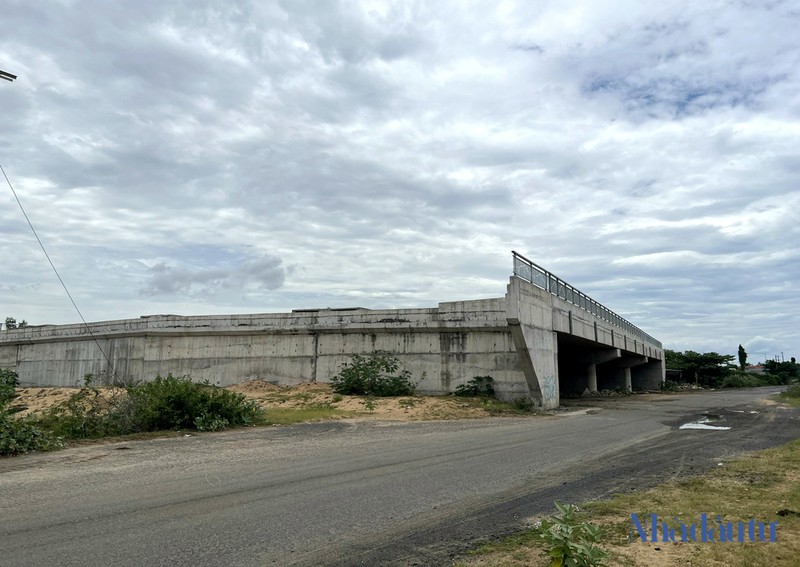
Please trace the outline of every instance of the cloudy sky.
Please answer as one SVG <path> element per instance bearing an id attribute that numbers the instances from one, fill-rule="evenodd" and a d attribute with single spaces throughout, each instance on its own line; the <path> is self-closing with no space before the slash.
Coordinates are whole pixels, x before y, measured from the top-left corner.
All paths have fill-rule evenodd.
<path id="1" fill-rule="evenodd" d="M 663 341 L 666 348 L 733 353 L 741 342 L 754 361 L 782 353 L 800 358 L 800 39 L 800 7 L 792 1 L 641 2 L 633 1 L 450 2 L 175 0 L 129 2 L 0 0 L 0 68 L 19 77 L 13 84 L 0 80 L 0 162 L 86 320 L 118 319 L 158 313 L 197 314 L 268 312 L 317 307 L 432 307 L 442 301 L 502 296 L 512 269 L 511 249 L 524 254 Z M 34 324 L 78 322 L 78 317 L 33 236 L 9 188 L 0 176 L 0 319 L 10 315 Z"/>

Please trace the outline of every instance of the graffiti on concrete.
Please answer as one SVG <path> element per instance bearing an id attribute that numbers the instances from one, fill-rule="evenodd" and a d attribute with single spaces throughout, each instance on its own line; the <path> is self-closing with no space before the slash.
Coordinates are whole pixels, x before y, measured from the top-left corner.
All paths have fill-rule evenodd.
<path id="1" fill-rule="evenodd" d="M 544 377 L 542 385 L 542 392 L 543 400 L 552 400 L 556 398 L 556 379 L 554 375 L 548 375 Z"/>

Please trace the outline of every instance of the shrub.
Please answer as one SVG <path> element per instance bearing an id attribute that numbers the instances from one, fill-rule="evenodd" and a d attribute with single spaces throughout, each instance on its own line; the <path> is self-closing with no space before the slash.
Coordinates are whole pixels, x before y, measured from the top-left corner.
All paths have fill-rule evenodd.
<path id="1" fill-rule="evenodd" d="M 733 373 L 723 379 L 719 386 L 722 388 L 734 388 L 757 387 L 770 383 L 756 376 L 740 373 Z"/>
<path id="2" fill-rule="evenodd" d="M 343 363 L 338 374 L 331 379 L 331 386 L 334 392 L 345 395 L 362 395 L 382 397 L 393 396 L 412 395 L 416 389 L 416 385 L 411 382 L 411 373 L 404 369 L 397 375 L 391 375 L 399 369 L 399 362 L 397 358 L 386 353 L 376 352 L 365 357 L 360 355 L 354 355 L 350 363 Z"/>
<path id="3" fill-rule="evenodd" d="M 244 395 L 210 385 L 194 383 L 189 377 L 174 377 L 170 374 L 166 377 L 157 376 L 153 381 L 130 385 L 109 395 L 96 388 L 90 386 L 92 377 L 87 376 L 86 386 L 67 400 L 49 410 L 41 419 L 41 425 L 56 434 L 71 439 L 98 437 L 161 430 L 196 429 L 202 431 L 215 431 L 230 426 L 251 424 L 259 419 L 264 411 L 253 401 L 248 401 Z"/>
<path id="4" fill-rule="evenodd" d="M 681 390 L 681 383 L 667 379 L 661 386 L 662 391 L 676 392 Z"/>
<path id="5" fill-rule="evenodd" d="M 0 456 L 11 456 L 37 450 L 51 450 L 62 446 L 61 440 L 27 421 L 17 420 L 4 410 L 0 409 Z"/>
<path id="6" fill-rule="evenodd" d="M 15 390 L 19 382 L 17 373 L 6 369 L 0 369 L 0 408 L 5 407 L 10 401 L 16 397 Z"/>
<path id="7" fill-rule="evenodd" d="M 18 375 L 11 370 L 0 369 L 0 456 L 9 456 L 24 453 L 35 450 L 47 450 L 61 446 L 60 440 L 49 433 L 42 430 L 26 420 L 19 420 L 13 417 L 6 406 L 16 397 L 15 390 L 18 383 Z"/>
<path id="8" fill-rule="evenodd" d="M 552 567 L 570 566 L 575 567 L 586 567 L 599 566 L 609 557 L 609 553 L 594 545 L 600 541 L 601 533 L 600 528 L 591 524 L 578 522 L 576 515 L 578 508 L 570 504 L 563 505 L 555 501 L 558 514 L 542 521 L 537 530 L 537 538 L 547 545 Z"/>
<path id="9" fill-rule="evenodd" d="M 52 407 L 43 414 L 39 421 L 40 425 L 59 437 L 74 439 L 95 438 L 122 433 L 115 419 L 111 418 L 115 408 L 112 402 L 103 397 L 101 391 L 90 386 L 91 379 L 87 377 L 85 386 L 70 396 L 67 400 Z"/>
<path id="10" fill-rule="evenodd" d="M 513 399 L 511 403 L 515 410 L 520 411 L 526 412 L 530 412 L 534 410 L 534 404 L 533 400 L 529 397 L 521 397 Z"/>
<path id="11" fill-rule="evenodd" d="M 493 386 L 493 378 L 490 376 L 475 376 L 466 384 L 459 385 L 454 392 L 456 396 L 474 397 L 475 396 L 484 396 L 493 397 L 495 393 Z"/>
<path id="12" fill-rule="evenodd" d="M 206 383 L 200 384 L 192 382 L 188 376 L 174 377 L 170 374 L 166 377 L 157 376 L 155 380 L 128 387 L 127 395 L 112 418 L 118 420 L 122 429 L 128 432 L 151 431 L 175 429 L 194 429 L 212 431 L 222 429 L 230 425 L 244 425 L 252 423 L 261 416 L 262 411 L 254 401 L 248 401 L 244 395 L 210 385 Z"/>

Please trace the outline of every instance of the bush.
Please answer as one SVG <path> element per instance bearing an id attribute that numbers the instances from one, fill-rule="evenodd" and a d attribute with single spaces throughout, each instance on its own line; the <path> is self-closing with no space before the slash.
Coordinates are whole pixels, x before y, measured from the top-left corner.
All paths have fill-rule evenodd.
<path id="1" fill-rule="evenodd" d="M 764 380 L 759 377 L 752 375 L 740 373 L 734 373 L 724 378 L 718 387 L 725 388 L 734 388 L 757 387 L 770 383 Z"/>
<path id="2" fill-rule="evenodd" d="M 5 411 L 0 408 L 0 456 L 11 456 L 37 450 L 48 450 L 59 448 L 63 445 L 58 438 L 34 425 L 26 421 L 17 420 Z"/>
<path id="3" fill-rule="evenodd" d="M 15 391 L 18 381 L 18 375 L 11 370 L 0 369 L 0 456 L 9 456 L 24 453 L 35 450 L 47 450 L 61 446 L 60 440 L 47 432 L 43 431 L 28 421 L 19 420 L 13 417 L 6 407 L 16 396 Z"/>
<path id="4" fill-rule="evenodd" d="M 88 385 L 91 381 L 88 375 L 86 381 L 87 385 L 72 395 L 65 401 L 60 403 L 46 411 L 39 421 L 40 425 L 52 433 L 60 437 L 72 439 L 97 438 L 122 433 L 112 416 L 115 409 L 114 402 L 103 397 L 101 391 Z"/>
<path id="5" fill-rule="evenodd" d="M 170 373 L 166 378 L 159 376 L 154 380 L 127 388 L 127 397 L 122 403 L 116 416 L 125 430 L 131 432 L 176 429 L 197 429 L 203 431 L 213 431 L 222 429 L 230 425 L 244 425 L 252 423 L 260 417 L 262 411 L 254 401 L 248 401 L 244 395 L 206 384 L 193 383 L 189 377 L 173 377 Z"/>
<path id="6" fill-rule="evenodd" d="M 0 408 L 5 407 L 10 401 L 16 397 L 15 390 L 19 383 L 17 373 L 6 369 L 0 369 Z"/>
<path id="7" fill-rule="evenodd" d="M 189 377 L 174 377 L 170 374 L 166 377 L 157 376 L 153 381 L 130 385 L 109 395 L 96 388 L 90 387 L 91 379 L 87 375 L 87 385 L 68 400 L 50 409 L 40 421 L 43 426 L 58 435 L 72 439 L 97 437 L 163 430 L 194 429 L 202 431 L 216 431 L 230 426 L 250 424 L 260 419 L 264 411 L 253 401 L 248 401 L 245 396 L 207 384 L 193 383 Z"/>
<path id="8" fill-rule="evenodd" d="M 459 385 L 454 392 L 456 396 L 472 397 L 479 396 L 484 396 L 493 397 L 495 393 L 493 386 L 493 378 L 490 376 L 475 376 L 466 384 Z"/>
<path id="9" fill-rule="evenodd" d="M 800 399 L 800 384 L 795 384 L 790 386 L 784 391 L 780 395 L 785 398 L 793 398 Z"/>
<path id="10" fill-rule="evenodd" d="M 354 355 L 351 363 L 342 364 L 339 373 L 331 379 L 330 383 L 334 392 L 344 395 L 362 395 L 383 397 L 392 396 L 412 395 L 416 389 L 416 385 L 411 382 L 411 373 L 404 369 L 397 375 L 391 375 L 399 369 L 399 362 L 397 358 L 386 353 L 376 352 L 365 357 L 360 355 Z"/>

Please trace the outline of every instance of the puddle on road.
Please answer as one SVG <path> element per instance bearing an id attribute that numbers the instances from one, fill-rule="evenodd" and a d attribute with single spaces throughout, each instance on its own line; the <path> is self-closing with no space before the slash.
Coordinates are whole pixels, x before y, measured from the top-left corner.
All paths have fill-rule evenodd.
<path id="1" fill-rule="evenodd" d="M 729 430 L 732 428 L 728 426 L 709 425 L 709 423 L 717 422 L 722 420 L 722 416 L 715 414 L 703 414 L 703 418 L 697 421 L 688 423 L 681 425 L 679 429 L 683 430 L 687 429 L 712 430 Z"/>

